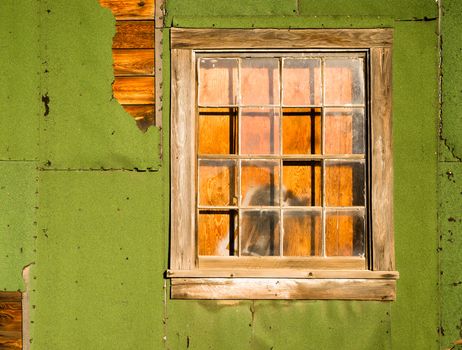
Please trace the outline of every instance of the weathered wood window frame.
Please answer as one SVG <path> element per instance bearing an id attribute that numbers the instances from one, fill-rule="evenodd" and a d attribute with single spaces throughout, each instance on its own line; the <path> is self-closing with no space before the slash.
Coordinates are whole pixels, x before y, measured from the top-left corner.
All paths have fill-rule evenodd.
<path id="1" fill-rule="evenodd" d="M 171 297 L 189 299 L 346 299 L 369 300 L 394 300 L 398 274 L 395 270 L 394 255 L 392 181 L 393 169 L 392 165 L 391 50 L 393 33 L 391 29 L 350 29 L 346 30 L 326 29 L 293 30 L 271 29 L 182 29 L 172 28 L 171 33 L 171 102 L 171 213 L 170 268 L 166 273 L 171 280 Z M 196 163 L 196 83 L 197 75 L 196 55 L 203 50 L 227 51 L 256 49 L 272 51 L 300 49 L 309 50 L 362 50 L 367 52 L 369 96 L 367 101 L 369 113 L 369 174 L 368 178 L 370 194 L 367 267 L 363 269 L 352 267 L 347 260 L 336 259 L 333 264 L 326 264 L 327 258 L 314 258 L 296 261 L 269 257 L 253 258 L 251 265 L 239 263 L 239 259 L 199 259 L 197 254 L 196 213 L 197 188 Z"/>

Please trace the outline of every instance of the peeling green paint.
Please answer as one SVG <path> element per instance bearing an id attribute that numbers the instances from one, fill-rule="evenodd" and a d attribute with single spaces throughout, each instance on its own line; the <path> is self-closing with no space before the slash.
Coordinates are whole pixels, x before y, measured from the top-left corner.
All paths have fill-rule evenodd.
<path id="1" fill-rule="evenodd" d="M 47 116 L 42 115 L 40 119 L 40 129 L 41 133 L 40 154 L 41 166 L 48 169 L 151 169 L 156 170 L 160 167 L 159 154 L 160 131 L 152 127 L 144 134 L 137 128 L 134 119 L 129 116 L 112 96 L 112 83 L 114 79 L 112 64 L 112 38 L 115 33 L 115 20 L 110 10 L 103 8 L 95 0 L 86 0 L 77 2 L 47 1 L 42 3 L 41 10 L 42 25 L 41 32 L 43 68 L 41 94 L 49 98 L 49 112 Z"/>

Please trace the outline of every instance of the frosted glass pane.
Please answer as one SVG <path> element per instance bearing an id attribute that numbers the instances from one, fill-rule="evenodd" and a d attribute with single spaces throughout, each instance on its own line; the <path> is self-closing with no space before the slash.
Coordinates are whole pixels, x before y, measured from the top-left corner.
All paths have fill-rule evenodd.
<path id="1" fill-rule="evenodd" d="M 238 65 L 238 59 L 226 59 L 202 58 L 199 62 L 199 105 L 204 106 L 224 106 L 237 104 L 237 87 Z"/>
<path id="2" fill-rule="evenodd" d="M 279 161 L 242 161 L 241 176 L 241 206 L 245 207 L 252 206 L 278 206 L 280 197 L 279 190 Z"/>
<path id="3" fill-rule="evenodd" d="M 241 65 L 241 101 L 243 105 L 278 105 L 280 100 L 279 75 L 279 60 L 272 58 L 251 58 L 247 59 L 243 59 Z"/>
<path id="4" fill-rule="evenodd" d="M 280 137 L 279 136 L 279 128 L 280 118 L 278 109 L 268 108 L 241 108 L 241 154 L 279 154 Z"/>
<path id="5" fill-rule="evenodd" d="M 286 106 L 296 106 L 319 105 L 321 101 L 321 67 L 320 60 L 316 59 L 284 59 L 283 64 L 283 104 Z"/>
<path id="6" fill-rule="evenodd" d="M 241 247 L 241 255 L 246 256 L 271 256 L 280 255 L 279 250 L 279 237 L 280 225 L 279 212 L 271 210 L 255 210 L 247 211 L 242 211 L 240 227 Z"/>
<path id="7" fill-rule="evenodd" d="M 365 154 L 365 129 L 364 110 L 359 108 L 351 109 L 326 109 L 325 116 L 325 154 Z"/>
<path id="8" fill-rule="evenodd" d="M 364 91 L 365 87 L 364 76 L 364 60 L 360 58 L 350 59 L 326 59 L 324 72 L 325 96 L 325 105 L 339 105 L 364 104 Z"/>

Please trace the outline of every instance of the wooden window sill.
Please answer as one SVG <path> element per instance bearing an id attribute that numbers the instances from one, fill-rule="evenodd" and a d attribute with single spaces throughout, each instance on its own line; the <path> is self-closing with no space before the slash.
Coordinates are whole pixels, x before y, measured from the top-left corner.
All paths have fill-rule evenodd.
<path id="1" fill-rule="evenodd" d="M 398 274 L 394 272 L 380 272 L 385 276 L 391 275 L 386 278 L 379 278 L 380 273 L 370 271 L 373 278 L 328 278 L 316 278 L 312 277 L 304 278 L 215 278 L 198 277 L 192 278 L 171 277 L 171 299 L 238 299 L 242 300 L 249 299 L 262 299 L 305 300 L 309 299 L 324 300 L 363 300 L 392 301 L 396 299 L 396 281 Z M 174 271 L 169 271 L 168 276 L 176 275 Z"/>

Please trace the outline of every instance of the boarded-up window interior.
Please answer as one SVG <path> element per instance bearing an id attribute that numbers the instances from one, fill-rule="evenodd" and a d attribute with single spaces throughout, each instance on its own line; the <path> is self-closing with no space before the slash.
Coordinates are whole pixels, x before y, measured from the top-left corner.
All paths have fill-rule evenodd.
<path id="1" fill-rule="evenodd" d="M 116 33 L 113 39 L 113 63 L 115 79 L 113 85 L 113 95 L 123 107 L 137 122 L 139 128 L 144 131 L 150 126 L 155 125 L 155 86 L 154 75 L 155 71 L 154 60 L 155 43 L 154 39 L 155 29 L 155 0 L 99 0 L 101 5 L 111 9 L 116 19 Z"/>
<path id="2" fill-rule="evenodd" d="M 198 179 L 197 222 L 198 256 L 215 256 L 330 257 L 366 257 L 366 231 L 368 211 L 367 154 L 366 53 L 361 51 L 334 52 L 236 53 L 228 55 L 203 52 L 197 56 L 197 173 Z"/>

